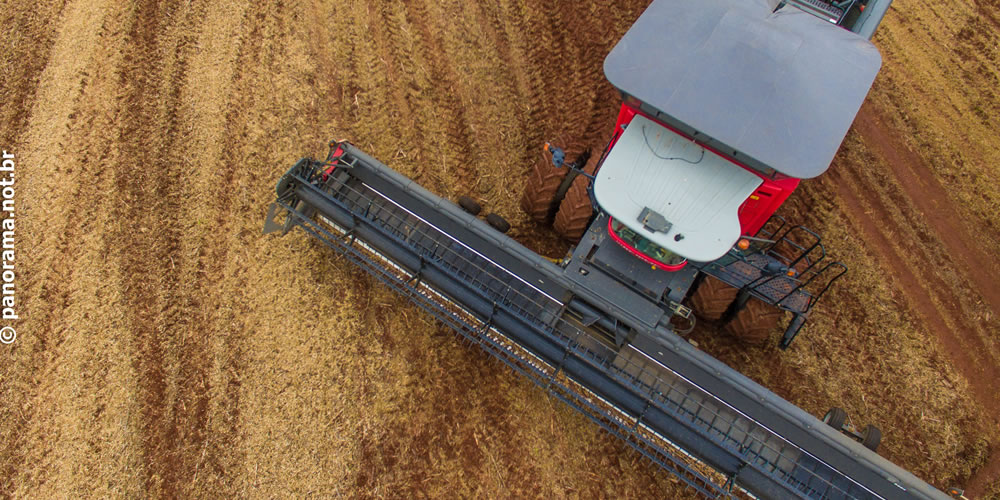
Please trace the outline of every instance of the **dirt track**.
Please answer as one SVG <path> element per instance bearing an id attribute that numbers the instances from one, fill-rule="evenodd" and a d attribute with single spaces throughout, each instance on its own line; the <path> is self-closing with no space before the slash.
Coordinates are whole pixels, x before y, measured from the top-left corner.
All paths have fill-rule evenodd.
<path id="1" fill-rule="evenodd" d="M 566 249 L 519 213 L 516 202 L 531 154 L 543 140 L 566 134 L 599 145 L 617 110 L 615 93 L 602 81 L 602 58 L 647 2 L 593 2 L 570 8 L 559 2 L 278 2 L 118 2 L 77 1 L 3 5 L 0 146 L 17 154 L 18 341 L 0 348 L 0 496 L 417 496 L 636 497 L 673 490 L 675 481 L 577 415 L 510 373 L 302 234 L 263 238 L 258 231 L 276 178 L 300 156 L 321 154 L 327 140 L 344 137 L 443 196 L 473 195 L 514 223 L 513 236 L 552 256 Z M 897 0 L 876 40 L 885 57 L 883 73 L 831 173 L 805 185 L 787 207 L 824 233 L 830 251 L 853 268 L 792 349 L 746 348 L 706 330 L 695 335 L 700 344 L 807 410 L 820 415 L 833 404 L 846 407 L 858 423 L 873 422 L 885 431 L 883 454 L 941 488 L 958 484 L 1000 497 L 1000 407 L 993 382 L 1000 371 L 998 272 L 1000 143 L 997 139 L 998 6 L 987 1 L 943 5 Z"/>

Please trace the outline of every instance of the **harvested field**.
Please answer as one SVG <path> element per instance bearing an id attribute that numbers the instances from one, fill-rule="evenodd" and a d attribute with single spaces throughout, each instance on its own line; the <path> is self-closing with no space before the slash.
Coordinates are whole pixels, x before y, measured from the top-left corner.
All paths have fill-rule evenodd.
<path id="1" fill-rule="evenodd" d="M 122 497 L 605 497 L 682 496 L 675 480 L 571 410 L 500 366 L 318 243 L 297 232 L 283 238 L 259 235 L 276 178 L 301 156 L 323 154 L 327 140 L 346 138 L 445 198 L 468 194 L 513 223 L 512 236 L 544 254 L 560 257 L 567 247 L 521 213 L 517 203 L 531 162 L 545 139 L 568 136 L 601 147 L 617 113 L 617 94 L 603 79 L 602 59 L 649 1 L 370 1 L 179 1 L 4 1 L 0 66 L 0 148 L 16 154 L 17 341 L 0 347 L 0 497 Z M 829 174 L 804 184 L 782 211 L 823 233 L 828 252 L 851 267 L 790 350 L 744 346 L 705 326 L 691 337 L 704 348 L 813 414 L 842 405 L 860 425 L 872 422 L 884 431 L 882 454 L 938 487 L 964 486 L 974 498 L 1000 498 L 1000 221 L 1000 95 L 1000 5 L 994 0 L 962 0 L 946 4 L 897 0 L 874 40 L 884 55 L 884 68 Z"/>

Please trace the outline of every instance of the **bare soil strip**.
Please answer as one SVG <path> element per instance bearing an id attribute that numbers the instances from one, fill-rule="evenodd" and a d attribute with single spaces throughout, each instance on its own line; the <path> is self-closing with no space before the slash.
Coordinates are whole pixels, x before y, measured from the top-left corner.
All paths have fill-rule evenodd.
<path id="1" fill-rule="evenodd" d="M 865 105 L 857 117 L 854 127 L 865 139 L 865 143 L 891 168 L 895 178 L 903 188 L 909 200 L 919 212 L 920 216 L 937 234 L 941 243 L 947 248 L 947 254 L 963 269 L 965 278 L 969 280 L 994 311 L 1000 311 L 1000 287 L 996 286 L 1000 281 L 1000 270 L 995 261 L 981 246 L 983 240 L 977 236 L 984 233 L 987 229 L 978 227 L 978 220 L 963 218 L 952 201 L 952 197 L 936 177 L 930 173 L 925 161 L 903 142 L 898 134 L 891 133 L 876 109 L 870 105 Z"/>
<path id="2" fill-rule="evenodd" d="M 840 183 L 839 195 L 846 203 L 849 216 L 858 221 L 885 265 L 892 269 L 894 277 L 900 281 L 914 310 L 924 319 L 928 328 L 951 358 L 956 368 L 964 375 L 981 404 L 988 410 L 994 424 L 1000 425 L 1000 400 L 993 382 L 1000 379 L 1000 361 L 983 341 L 977 328 L 968 321 L 968 313 L 957 297 L 948 295 L 951 287 L 936 274 L 934 261 L 913 261 L 914 253 L 899 249 L 898 235 L 906 232 L 885 223 L 895 220 L 883 204 L 865 186 L 849 188 L 852 183 Z M 992 285 L 1000 281 L 1000 272 L 977 243 L 978 239 L 966 228 L 975 221 L 962 220 L 948 194 L 933 175 L 928 175 L 924 161 L 899 140 L 898 136 L 888 133 L 878 111 L 867 104 L 859 114 L 854 126 L 865 142 L 891 171 L 894 179 L 904 188 L 907 203 L 915 207 L 922 220 L 929 224 L 935 235 L 934 241 L 944 245 L 950 258 L 962 271 L 962 278 L 972 282 L 994 311 L 1000 311 L 1000 289 Z M 1000 454 L 994 441 L 989 461 L 970 480 L 968 487 L 971 495 L 978 495 L 1000 470 Z M 958 328 L 945 321 L 947 317 L 956 318 Z M 919 279 L 914 269 L 922 269 Z"/>

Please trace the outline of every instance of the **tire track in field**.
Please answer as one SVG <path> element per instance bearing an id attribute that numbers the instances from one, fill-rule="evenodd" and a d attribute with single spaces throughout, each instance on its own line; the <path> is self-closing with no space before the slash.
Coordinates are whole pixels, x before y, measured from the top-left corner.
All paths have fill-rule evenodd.
<path id="1" fill-rule="evenodd" d="M 550 78 L 557 77 L 561 74 L 563 58 L 570 57 L 565 41 L 558 30 L 558 21 L 551 14 L 559 3 L 554 1 L 544 1 L 532 6 L 525 6 L 518 11 L 511 22 L 519 32 L 526 34 L 518 41 L 527 56 L 528 94 L 526 98 L 529 103 L 529 122 L 534 125 L 528 134 L 529 146 L 559 139 L 566 135 L 573 136 L 573 131 L 564 124 L 558 122 L 553 114 L 561 111 L 563 104 L 559 99 L 561 89 L 553 85 Z M 549 22 L 534 22 L 528 17 L 535 15 L 539 14 Z M 526 155 L 522 164 L 530 166 L 529 160 L 535 155 Z"/>
<path id="2" fill-rule="evenodd" d="M 426 2 L 426 10 L 438 39 L 437 46 L 441 49 L 440 60 L 455 91 L 468 138 L 475 142 L 471 167 L 459 175 L 475 176 L 462 186 L 466 191 L 454 195 L 468 195 L 478 199 L 489 212 L 495 212 L 512 221 L 522 217 L 516 203 L 520 181 L 511 173 L 519 171 L 521 158 L 529 151 L 523 133 L 532 126 L 527 122 L 527 107 L 521 92 L 524 62 L 513 59 L 510 41 L 503 25 L 497 17 L 499 7 L 459 1 L 443 3 Z"/>
<path id="3" fill-rule="evenodd" d="M 898 246 L 899 235 L 904 233 L 901 228 L 892 223 L 888 209 L 876 195 L 867 191 L 872 187 L 849 179 L 835 167 L 828 174 L 836 186 L 835 191 L 842 204 L 840 205 L 848 219 L 852 221 L 879 262 L 891 273 L 896 282 L 895 289 L 906 291 L 902 295 L 922 326 L 914 325 L 927 338 L 936 338 L 940 350 L 950 361 L 950 365 L 969 383 L 970 391 L 987 409 L 986 413 L 996 419 L 990 407 L 994 392 L 983 389 L 989 384 L 982 383 L 997 374 L 997 366 L 982 366 L 981 354 L 967 349 L 953 326 L 946 321 L 944 315 L 953 316 L 949 311 L 941 309 L 934 300 L 940 297 L 928 289 L 947 290 L 944 284 L 933 272 L 917 275 L 912 268 L 933 268 L 933 264 L 925 260 L 911 268 L 916 254 Z M 955 300 L 952 296 L 943 300 Z M 917 454 L 905 456 L 910 458 Z"/>
<path id="4" fill-rule="evenodd" d="M 5 147 L 11 148 L 28 128 L 30 114 L 37 95 L 38 86 L 57 34 L 49 25 L 58 25 L 65 7 L 65 0 L 54 0 L 45 2 L 36 2 L 30 9 L 4 9 L 0 16 L 0 37 L 10 49 L 4 50 L 0 57 L 0 98 L 4 104 L 0 109 L 0 140 Z M 26 51 L 15 50 L 23 47 L 29 47 Z"/>
<path id="5" fill-rule="evenodd" d="M 474 192 L 478 171 L 476 164 L 480 156 L 478 149 L 478 142 L 469 127 L 469 123 L 465 115 L 465 108 L 459 97 L 461 91 L 451 63 L 446 59 L 447 55 L 442 41 L 434 31 L 444 28 L 434 23 L 424 0 L 413 0 L 404 2 L 407 18 L 417 31 L 416 41 L 423 60 L 427 62 L 428 78 L 433 83 L 430 100 L 437 106 L 432 117 L 444 126 L 443 136 L 427 137 L 429 141 L 440 144 L 444 163 L 446 180 L 443 184 L 451 191 L 449 196 L 453 199 L 460 195 Z"/>
<path id="6" fill-rule="evenodd" d="M 512 71 L 516 76 L 518 87 L 518 104 L 523 107 L 524 150 L 518 158 L 520 164 L 530 166 L 537 156 L 537 147 L 547 140 L 552 139 L 551 134 L 558 134 L 562 131 L 548 129 L 548 113 L 559 108 L 554 101 L 555 96 L 546 90 L 546 81 L 542 78 L 539 63 L 549 63 L 549 57 L 561 53 L 561 44 L 557 44 L 551 29 L 547 26 L 540 30 L 536 28 L 537 22 L 531 22 L 528 17 L 536 11 L 522 2 L 506 2 L 500 2 L 499 9 L 503 15 L 502 26 L 509 42 L 508 46 L 511 56 Z M 530 171 L 522 167 L 523 172 Z"/>
<path id="7" fill-rule="evenodd" d="M 976 0 L 975 3 L 977 7 L 977 12 L 992 23 L 1000 31 L 1000 18 L 997 13 L 1000 12 L 1000 1 L 996 0 Z"/>
<path id="8" fill-rule="evenodd" d="M 120 260 L 127 300 L 128 316 L 136 358 L 133 363 L 139 378 L 138 397 L 142 419 L 138 423 L 143 465 L 144 491 L 153 496 L 175 497 L 188 471 L 182 452 L 188 442 L 203 439 L 204 416 L 198 409 L 203 403 L 198 401 L 191 422 L 185 402 L 204 380 L 204 373 L 185 373 L 183 379 L 178 377 L 178 369 L 191 369 L 189 359 L 197 359 L 202 347 L 179 340 L 177 333 L 187 328 L 181 307 L 186 301 L 187 284 L 180 281 L 177 266 L 187 265 L 179 251 L 181 234 L 177 219 L 182 212 L 179 187 L 183 180 L 183 166 L 172 156 L 179 137 L 177 109 L 179 94 L 185 76 L 188 38 L 170 40 L 169 34 L 176 21 L 186 26 L 200 18 L 196 11 L 183 8 L 180 3 L 143 0 L 134 5 L 136 19 L 127 34 L 122 66 L 116 72 L 123 91 L 120 99 L 123 115 L 122 127 L 117 131 L 120 155 L 115 182 L 118 198 L 114 211 L 117 219 L 125 222 L 115 238 L 125 250 Z"/>
<path id="9" fill-rule="evenodd" d="M 189 455 L 207 479 L 197 488 L 212 493 L 222 491 L 236 495 L 248 484 L 246 435 L 257 433 L 258 429 L 246 430 L 247 421 L 263 415 L 245 415 L 247 389 L 242 381 L 253 373 L 253 360 L 246 354 L 254 327 L 248 318 L 253 312 L 247 299 L 267 291 L 248 288 L 246 249 L 253 240 L 249 236 L 259 234 L 260 209 L 267 206 L 247 199 L 247 184 L 254 184 L 261 191 L 272 193 L 273 178 L 256 170 L 263 165 L 270 169 L 271 150 L 281 147 L 275 134 L 287 132 L 290 140 L 308 142 L 301 147 L 313 147 L 318 139 L 310 130 L 300 130 L 297 124 L 282 127 L 269 122 L 288 116 L 304 117 L 307 122 L 319 120 L 319 105 L 278 110 L 283 95 L 272 78 L 283 71 L 282 63 L 294 55 L 288 52 L 289 28 L 295 24 L 287 18 L 302 12 L 296 2 L 265 4 L 247 2 L 238 29 L 240 34 L 225 80 L 229 92 L 212 94 L 220 108 L 215 137 L 223 147 L 198 158 L 199 170 L 209 168 L 200 183 L 197 197 L 205 203 L 191 213 L 197 225 L 191 230 L 197 234 L 198 278 L 210 284 L 202 299 L 204 312 L 199 320 L 207 325 L 205 333 L 212 345 L 212 410 L 211 439 L 199 452 Z M 277 164 L 279 170 L 287 167 L 283 164 Z M 196 99 L 191 106 L 200 106 Z"/>
<path id="10" fill-rule="evenodd" d="M 878 111 L 867 105 L 860 112 L 855 127 L 871 149 L 890 170 L 890 174 L 900 186 L 905 200 L 897 200 L 900 205 L 912 205 L 916 212 L 915 218 L 927 225 L 932 233 L 929 237 L 944 246 L 949 263 L 956 264 L 963 280 L 973 284 L 977 292 L 994 312 L 1000 312 L 1000 290 L 995 285 L 1000 282 L 1000 271 L 992 265 L 992 260 L 966 225 L 954 223 L 962 219 L 948 194 L 937 178 L 933 176 L 922 158 L 907 147 L 897 135 L 887 133 L 885 123 Z M 998 366 L 997 359 L 978 336 L 974 349 L 991 358 L 989 364 Z M 955 312 L 964 310 L 958 300 L 953 298 L 946 304 Z M 985 228 L 975 227 L 977 221 L 967 221 L 977 234 L 985 232 Z M 945 290 L 950 288 L 939 282 L 934 289 Z M 979 330 L 966 322 L 965 327 L 971 330 Z M 927 237 L 922 237 L 921 241 L 927 241 Z M 984 323 L 981 327 L 988 328 Z"/>
<path id="11" fill-rule="evenodd" d="M 436 139 L 444 134 L 445 130 L 441 124 L 424 118 L 429 114 L 436 113 L 433 100 L 429 99 L 435 84 L 421 44 L 419 31 L 407 16 L 406 6 L 401 2 L 388 2 L 376 8 L 371 21 L 372 43 L 384 63 L 386 80 L 391 85 L 385 90 L 388 94 L 389 112 L 395 122 L 392 135 L 396 142 L 396 151 L 391 157 L 383 159 L 385 163 L 419 181 L 427 181 L 425 164 L 435 163 L 439 154 Z M 444 184 L 438 180 L 436 188 L 444 189 Z"/>
<path id="12" fill-rule="evenodd" d="M 876 38 L 886 63 L 875 84 L 869 100 L 878 105 L 885 123 L 899 130 L 901 141 L 923 158 L 928 170 L 947 190 L 964 220 L 976 221 L 981 231 L 976 236 L 987 250 L 1000 248 L 1000 221 L 995 216 L 995 208 L 1000 201 L 1000 168 L 1000 151 L 996 144 L 996 119 L 1000 106 L 996 91 L 1000 82 L 996 27 L 979 11 L 984 3 L 964 2 L 950 6 L 915 4 L 905 9 L 891 9 Z M 993 259 L 1000 255 L 992 251 Z"/>
<path id="13" fill-rule="evenodd" d="M 332 6 L 287 2 L 251 6 L 243 31 L 248 33 L 234 63 L 240 67 L 232 84 L 230 107 L 223 141 L 231 144 L 219 163 L 233 172 L 221 173 L 212 181 L 212 190 L 229 188 L 223 203 L 213 208 L 211 229 L 228 252 L 220 269 L 218 313 L 211 316 L 221 335 L 233 339 L 220 351 L 218 363 L 238 371 L 220 377 L 226 385 L 226 404 L 239 404 L 220 416 L 222 430 L 233 424 L 233 453 L 220 455 L 221 468 L 212 480 L 238 495 L 273 496 L 342 496 L 354 464 L 350 454 L 365 418 L 374 418 L 363 402 L 352 397 L 353 378 L 345 375 L 362 361 L 340 350 L 350 351 L 353 331 L 358 306 L 341 302 L 338 286 L 347 278 L 333 267 L 336 261 L 325 247 L 298 232 L 285 238 L 260 236 L 260 222 L 268 203 L 274 200 L 273 182 L 307 150 L 316 151 L 329 137 L 339 102 L 326 98 L 334 83 L 322 80 L 324 68 L 310 56 L 314 46 L 345 34 L 337 30 L 312 29 L 301 21 Z M 383 99 L 383 86 L 373 86 L 370 96 L 359 96 L 359 101 Z M 341 11 L 319 19 L 340 19 Z M 308 39 L 312 33 L 318 33 L 319 42 Z M 350 22 L 337 25 L 348 29 Z"/>
<path id="14" fill-rule="evenodd" d="M 169 26 L 157 37 L 158 53 L 157 93 L 160 108 L 155 129 L 161 135 L 166 156 L 154 150 L 152 160 L 163 158 L 167 163 L 158 184 L 157 195 L 167 198 L 165 207 L 152 216 L 152 225 L 169 228 L 163 239 L 165 257 L 161 272 L 170 276 L 160 294 L 163 307 L 157 320 L 157 328 L 164 333 L 168 419 L 162 422 L 162 432 L 168 435 L 166 457 L 161 459 L 172 475 L 161 475 L 163 492 L 185 494 L 196 476 L 198 451 L 202 451 L 209 432 L 207 428 L 210 401 L 209 372 L 211 368 L 212 338 L 205 312 L 214 310 L 206 303 L 215 292 L 205 289 L 215 282 L 205 279 L 202 262 L 192 262 L 199 249 L 208 246 L 201 242 L 191 242 L 193 232 L 183 224 L 191 220 L 189 200 L 203 199 L 192 188 L 189 169 L 194 165 L 187 159 L 193 126 L 189 123 L 183 106 L 190 80 L 189 57 L 197 51 L 199 37 L 205 32 L 215 30 L 216 26 L 205 24 L 207 6 L 205 2 L 188 2 L 182 7 L 162 9 L 160 16 L 178 22 Z"/>
<path id="15" fill-rule="evenodd" d="M 353 60 L 355 36 L 347 26 L 340 26 L 336 29 L 329 29 L 325 22 L 309 23 L 305 26 L 308 32 L 306 39 L 308 56 L 316 65 L 316 72 L 308 76 L 305 83 L 315 90 L 319 106 L 320 127 L 327 136 L 323 137 L 328 140 L 349 140 L 361 146 L 354 122 L 361 120 L 354 108 L 359 85 L 351 80 L 356 76 L 349 69 Z M 314 19 L 347 19 L 347 14 L 333 6 L 324 7 L 315 3 L 310 5 L 304 16 Z M 310 147 L 319 147 L 322 143 L 314 145 L 302 145 Z"/>
<path id="16" fill-rule="evenodd" d="M 192 261 L 181 274 L 183 282 L 191 283 L 182 308 L 193 312 L 183 320 L 185 352 L 172 376 L 177 385 L 172 432 L 180 437 L 174 451 L 181 465 L 174 481 L 185 495 L 239 494 L 239 483 L 246 481 L 245 421 L 261 415 L 243 415 L 246 388 L 241 381 L 253 371 L 246 354 L 252 309 L 248 302 L 246 251 L 250 235 L 258 232 L 260 202 L 247 199 L 248 184 L 267 192 L 271 179 L 260 175 L 260 165 L 271 167 L 267 158 L 284 141 L 315 141 L 316 135 L 300 125 L 318 120 L 319 108 L 316 104 L 283 109 L 275 78 L 286 77 L 284 63 L 298 55 L 289 53 L 290 29 L 301 10 L 295 1 L 290 4 L 242 6 L 226 5 L 212 11 L 199 35 L 198 46 L 211 50 L 193 58 L 198 70 L 210 72 L 189 76 L 181 94 L 183 119 L 199 128 L 188 141 L 177 142 L 175 149 L 194 151 L 188 162 L 197 175 L 184 185 L 182 199 L 187 200 L 180 249 Z M 299 120 L 286 124 L 274 123 L 290 116 Z M 278 139 L 279 130 L 290 135 Z"/>
<path id="17" fill-rule="evenodd" d="M 9 41 L 0 57 L 3 69 L 0 73 L 0 98 L 5 104 L 0 110 L 0 137 L 6 150 L 21 155 L 20 161 L 24 160 L 24 151 L 17 147 L 28 131 L 30 111 L 38 93 L 38 86 L 58 34 L 46 25 L 61 25 L 63 5 L 54 6 L 54 1 L 46 5 L 40 5 L 38 9 L 4 10 L 1 21 L 3 39 Z M 25 427 L 31 420 L 31 407 L 27 404 L 29 393 L 14 382 L 19 371 L 11 368 L 12 363 L 3 363 L 0 367 L 0 380 L 7 382 L 0 385 L 0 420 L 6 424 L 0 428 L 0 479 L 0 494 L 12 495 L 19 464 L 25 462 Z M 20 368 L 37 366 L 40 348 L 32 346 L 32 352 L 20 352 Z M 40 280 L 30 283 L 21 278 L 21 315 L 26 316 L 24 311 L 31 306 L 30 300 L 25 304 L 26 291 L 32 291 Z M 26 45 L 32 47 L 26 54 L 6 48 Z M 24 207 L 18 206 L 18 216 Z"/>
<path id="18" fill-rule="evenodd" d="M 945 270 L 927 250 L 943 243 L 952 261 L 943 265 L 950 267 L 957 261 L 959 268 L 976 268 L 981 277 L 990 275 L 992 270 L 970 265 L 976 259 L 962 235 L 963 229 L 950 223 L 958 218 L 948 204 L 948 198 L 915 178 L 903 162 L 914 162 L 919 166 L 920 159 L 893 140 L 880 128 L 878 119 L 868 111 L 862 111 L 856 126 L 869 148 L 881 163 L 889 167 L 892 184 L 880 185 L 870 181 L 859 165 L 849 162 L 841 169 L 833 169 L 838 179 L 838 193 L 849 203 L 851 217 L 864 222 L 866 233 L 878 228 L 872 239 L 885 263 L 902 282 L 918 314 L 922 316 L 958 369 L 963 374 L 996 422 L 1000 422 L 1000 401 L 986 380 L 1000 380 L 1000 367 L 979 334 L 980 326 L 972 322 L 955 289 L 956 284 L 949 284 L 941 275 Z M 900 212 L 898 218 L 878 193 L 885 193 Z M 989 301 L 992 288 L 983 288 L 984 298 Z M 926 224 L 932 233 L 924 235 L 921 227 Z M 918 276 L 913 272 L 914 268 L 928 270 Z M 896 182 L 902 188 L 902 193 L 894 193 Z M 863 206 L 870 206 L 870 213 L 858 208 Z M 956 329 L 969 333 L 960 336 Z M 950 326 L 945 317 L 956 323 Z M 929 177 L 924 182 L 934 182 Z M 977 283 L 980 279 L 970 278 Z"/>
<path id="19" fill-rule="evenodd" d="M 400 156 L 399 136 L 407 136 L 399 130 L 413 126 L 408 123 L 401 123 L 392 101 L 392 83 L 389 78 L 393 62 L 385 57 L 387 49 L 380 46 L 381 41 L 375 38 L 375 33 L 380 30 L 382 3 L 366 5 L 363 9 L 356 6 L 346 7 L 336 14 L 344 18 L 343 29 L 335 31 L 332 48 L 336 55 L 331 61 L 323 54 L 320 59 L 325 65 L 330 78 L 340 90 L 341 116 L 344 120 L 340 124 L 344 129 L 336 139 L 346 138 L 369 154 L 384 161 Z M 414 173 L 401 169 L 407 176 Z"/>
<path id="20" fill-rule="evenodd" d="M 1000 402 L 991 381 L 1000 380 L 1000 362 L 981 336 L 990 333 L 989 324 L 973 321 L 975 314 L 960 300 L 959 283 L 951 282 L 939 275 L 946 268 L 955 267 L 957 278 L 972 285 L 993 312 L 1000 311 L 1000 294 L 994 285 L 1000 278 L 990 260 L 964 225 L 954 223 L 961 220 L 947 193 L 938 180 L 931 175 L 918 175 L 917 170 L 930 173 L 923 159 L 903 144 L 898 136 L 886 133 L 885 123 L 878 111 L 869 105 L 861 109 L 855 127 L 873 153 L 889 168 L 889 174 L 903 192 L 894 199 L 898 208 L 910 207 L 917 212 L 907 222 L 917 231 L 920 241 L 933 247 L 943 246 L 949 259 L 943 264 L 928 258 L 913 264 L 912 257 L 923 253 L 920 247 L 901 255 L 884 237 L 877 240 L 880 253 L 897 258 L 890 266 L 903 283 L 916 309 L 951 360 L 954 367 L 963 375 L 995 425 L 1000 423 Z M 989 460 L 970 479 L 968 487 L 970 495 L 979 495 L 1000 468 L 1000 455 L 993 435 Z M 890 221 L 889 212 L 875 194 L 880 187 L 869 185 L 860 192 L 880 221 Z M 928 283 L 922 288 L 919 279 L 910 270 L 910 266 L 928 270 L 920 275 Z M 861 179 L 856 166 L 852 165 L 852 178 Z M 888 231 L 905 234 L 904 227 L 895 227 Z M 917 227 L 928 226 L 930 234 L 926 235 Z M 956 324 L 954 329 L 943 318 L 949 318 Z M 937 298 L 943 308 L 936 305 L 931 297 Z M 910 265 L 901 265 L 908 260 Z"/>
<path id="21" fill-rule="evenodd" d="M 238 140 L 229 129 L 231 123 L 240 123 L 240 102 L 233 102 L 233 96 L 241 96 L 234 83 L 235 75 L 244 68 L 243 52 L 249 39 L 259 35 L 259 24 L 248 32 L 239 28 L 249 22 L 252 14 L 246 2 L 208 7 L 194 45 L 200 49 L 190 58 L 188 75 L 178 97 L 182 126 L 194 129 L 176 148 L 185 152 L 185 175 L 181 197 L 185 202 L 180 253 L 189 257 L 190 264 L 179 271 L 182 282 L 193 283 L 183 309 L 188 317 L 183 334 L 185 345 L 191 346 L 177 373 L 178 384 L 187 387 L 188 398 L 181 398 L 175 425 L 183 434 L 185 425 L 193 424 L 190 439 L 184 441 L 183 455 L 185 462 L 179 484 L 184 495 L 199 496 L 206 491 L 225 496 L 235 495 L 231 479 L 226 481 L 227 472 L 237 470 L 244 460 L 236 450 L 240 403 L 238 375 L 244 368 L 240 337 L 220 324 L 219 311 L 223 307 L 225 292 L 220 290 L 225 262 L 230 259 L 227 242 L 218 236 L 224 234 L 232 217 L 222 217 L 229 209 L 234 177 L 229 161 L 234 161 L 226 146 Z"/>
<path id="22" fill-rule="evenodd" d="M 838 195 L 845 201 L 848 215 L 857 221 L 873 246 L 880 258 L 900 281 L 900 288 L 905 290 L 915 312 L 924 319 L 932 335 L 938 338 L 944 350 L 953 360 L 957 370 L 963 373 L 979 398 L 994 413 L 997 406 L 994 392 L 985 381 L 1000 379 L 1000 369 L 982 357 L 989 355 L 975 336 L 960 336 L 944 319 L 945 315 L 958 321 L 958 327 L 973 332 L 974 327 L 952 312 L 960 309 L 956 298 L 949 295 L 940 297 L 928 289 L 933 289 L 946 294 L 950 287 L 933 272 L 923 273 L 918 277 L 905 262 L 913 263 L 918 254 L 897 248 L 897 235 L 906 233 L 901 228 L 885 226 L 894 219 L 886 205 L 865 187 L 859 184 L 854 175 L 848 177 L 836 172 L 830 173 L 836 180 Z M 933 269 L 936 264 L 923 260 L 918 267 Z M 943 312 L 935 303 L 936 296 L 946 308 Z M 968 344 L 980 344 L 978 349 Z"/>
<path id="23" fill-rule="evenodd" d="M 46 73 L 51 80 L 42 90 L 45 103 L 34 111 L 40 116 L 32 116 L 34 123 L 24 133 L 25 151 L 20 152 L 21 162 L 51 165 L 49 172 L 23 168 L 18 171 L 19 187 L 27 198 L 39 201 L 28 206 L 21 205 L 23 243 L 40 251 L 27 257 L 37 262 L 38 273 L 26 273 L 23 284 L 30 289 L 40 285 L 40 301 L 44 307 L 30 315 L 33 321 L 46 326 L 33 335 L 40 351 L 47 347 L 53 309 L 52 303 L 65 305 L 65 286 L 70 268 L 65 257 L 69 247 L 77 242 L 81 217 L 81 207 L 71 201 L 81 196 L 79 190 L 91 187 L 90 176 L 96 172 L 87 168 L 77 168 L 78 163 L 85 165 L 93 158 L 104 159 L 104 148 L 99 141 L 104 138 L 94 137 L 78 140 L 78 134 L 89 134 L 91 124 L 108 120 L 98 96 L 88 91 L 88 85 L 101 76 L 88 74 L 91 55 L 98 51 L 110 58 L 114 47 L 99 51 L 93 45 L 103 42 L 114 43 L 114 37 L 106 27 L 100 26 L 105 9 L 93 8 L 87 16 L 81 10 L 86 8 L 75 3 L 68 11 L 68 19 L 53 19 L 53 23 L 61 26 L 57 36 L 66 37 L 56 44 L 53 60 L 47 61 L 52 73 Z M 90 51 L 73 52 L 80 40 Z M 44 231 L 42 227 L 58 227 L 53 231 Z M 46 218 L 42 224 L 34 220 Z"/>
<path id="24" fill-rule="evenodd" d="M 594 10 L 583 11 L 569 4 L 561 3 L 555 7 L 560 30 L 564 31 L 564 36 L 574 41 L 568 53 L 562 55 L 568 62 L 566 75 L 553 74 L 549 77 L 560 84 L 558 90 L 553 89 L 566 103 L 566 112 L 562 117 L 575 131 L 573 135 L 581 138 L 591 148 L 601 148 L 608 138 L 603 137 L 613 132 L 613 117 L 617 115 L 616 96 L 607 94 L 610 87 L 603 75 L 603 64 L 604 58 L 619 38 L 621 34 L 614 34 L 604 18 L 594 19 Z M 610 5 L 611 8 L 623 8 L 618 5 Z M 606 99 L 598 99 L 603 94 Z"/>
<path id="25" fill-rule="evenodd" d="M 54 443 L 44 438 L 53 430 L 52 420 L 71 410 L 65 402 L 59 403 L 61 394 L 44 391 L 43 384 L 58 384 L 60 377 L 73 377 L 77 359 L 61 359 L 68 354 L 64 343 L 71 330 L 72 314 L 66 310 L 78 302 L 81 294 L 72 285 L 88 264 L 85 255 L 93 242 L 80 236 L 99 230 L 103 223 L 100 216 L 89 216 L 86 205 L 73 203 L 77 200 L 100 200 L 100 182 L 107 177 L 101 162 L 109 142 L 93 132 L 92 124 L 107 124 L 112 118 L 94 87 L 100 84 L 103 75 L 88 75 L 93 60 L 114 56 L 115 37 L 101 22 L 107 22 L 107 5 L 76 3 L 65 9 L 65 13 L 42 24 L 53 33 L 47 59 L 35 62 L 45 68 L 41 75 L 28 77 L 37 84 L 33 96 L 24 96 L 24 103 L 37 102 L 30 112 L 32 122 L 16 123 L 22 127 L 19 176 L 18 229 L 21 247 L 33 250 L 19 253 L 21 335 L 16 346 L 13 383 L 4 385 L 4 413 L 13 418 L 4 418 L 4 446 L 0 453 L 0 464 L 4 472 L 0 492 L 22 491 L 56 473 L 57 460 L 65 451 L 66 443 Z M 27 168 L 23 165 L 48 165 L 50 169 Z M 24 470 L 25 463 L 38 463 L 38 468 Z M 26 378 L 26 373 L 42 373 L 46 376 Z M 66 366 L 70 373 L 56 369 Z"/>
<path id="26" fill-rule="evenodd" d="M 527 47 L 533 71 L 531 77 L 531 122 L 542 128 L 540 137 L 532 142 L 538 143 L 562 135 L 571 140 L 583 140 L 589 147 L 602 148 L 610 138 L 619 102 L 618 94 L 603 76 L 603 60 L 646 5 L 605 2 L 587 7 L 549 0 L 539 0 L 534 5 L 528 6 L 525 15 L 530 19 L 537 15 L 545 20 L 532 22 L 528 26 L 527 44 L 539 39 L 543 42 Z M 620 17 L 618 22 L 608 22 L 612 11 Z"/>

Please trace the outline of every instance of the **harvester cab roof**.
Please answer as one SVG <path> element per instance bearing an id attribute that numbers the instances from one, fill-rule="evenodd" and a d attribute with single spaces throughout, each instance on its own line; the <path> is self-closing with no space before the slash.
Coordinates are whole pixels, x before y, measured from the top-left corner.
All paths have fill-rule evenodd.
<path id="1" fill-rule="evenodd" d="M 774 12 L 765 0 L 655 0 L 605 58 L 604 68 L 607 79 L 627 96 L 640 102 L 642 111 L 700 143 L 717 150 L 736 161 L 764 172 L 776 171 L 794 178 L 812 178 L 826 171 L 867 94 L 881 65 L 880 53 L 868 39 L 795 8 L 784 7 Z"/>
<path id="2" fill-rule="evenodd" d="M 607 79 L 621 91 L 627 105 L 637 111 L 628 123 L 620 122 L 612 148 L 605 157 L 594 183 L 595 200 L 609 215 L 658 246 L 689 259 L 705 262 L 721 257 L 747 229 L 738 213 L 742 205 L 766 179 L 815 177 L 826 171 L 860 108 L 881 65 L 881 56 L 867 38 L 889 1 L 850 2 L 818 0 L 655 0 L 611 51 L 603 63 Z M 831 19 L 830 9 L 842 11 Z"/>

